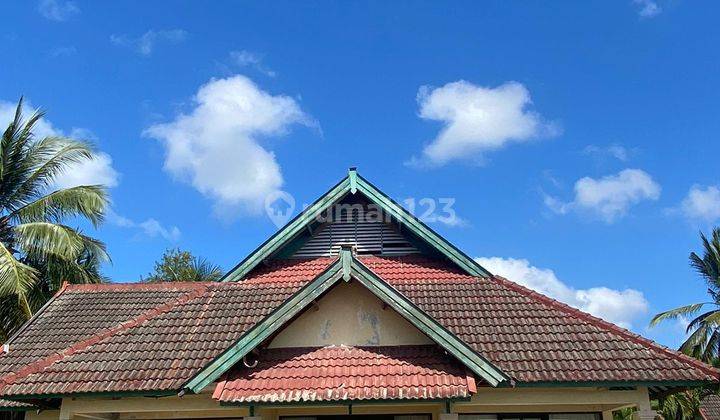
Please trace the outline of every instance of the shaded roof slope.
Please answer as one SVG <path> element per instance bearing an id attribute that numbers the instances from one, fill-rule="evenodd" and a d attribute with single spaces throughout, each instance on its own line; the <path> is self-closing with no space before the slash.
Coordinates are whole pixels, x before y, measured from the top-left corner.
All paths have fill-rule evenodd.
<path id="1" fill-rule="evenodd" d="M 705 420 L 720 420 L 720 396 L 715 394 L 706 396 L 702 400 L 700 406 L 700 413 L 701 417 Z"/>

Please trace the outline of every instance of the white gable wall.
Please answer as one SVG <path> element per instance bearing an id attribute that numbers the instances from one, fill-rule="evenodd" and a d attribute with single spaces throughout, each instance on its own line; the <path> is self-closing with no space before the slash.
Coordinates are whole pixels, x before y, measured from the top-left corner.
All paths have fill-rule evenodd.
<path id="1" fill-rule="evenodd" d="M 317 302 L 317 306 L 308 308 L 304 313 L 279 333 L 270 343 L 269 348 L 298 347 L 316 347 L 330 345 L 376 346 L 432 344 L 431 340 L 391 308 L 383 308 L 383 302 L 357 282 L 341 282 Z"/>

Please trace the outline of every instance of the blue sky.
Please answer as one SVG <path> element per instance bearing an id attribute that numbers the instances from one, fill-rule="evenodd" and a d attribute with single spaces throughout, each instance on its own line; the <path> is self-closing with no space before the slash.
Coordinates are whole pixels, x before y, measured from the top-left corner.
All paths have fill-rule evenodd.
<path id="1" fill-rule="evenodd" d="M 718 156 L 720 66 L 718 5 L 710 1 L 466 2 L 446 4 L 423 2 L 275 2 L 135 2 L 109 3 L 46 0 L 5 4 L 0 40 L 4 63 L 0 68 L 0 118 L 20 95 L 49 112 L 42 130 L 92 139 L 102 155 L 60 180 L 61 185 L 93 181 L 111 184 L 112 212 L 106 224 L 92 233 L 107 243 L 114 263 L 105 269 L 114 281 L 136 281 L 168 247 L 184 247 L 229 269 L 277 228 L 264 212 L 264 196 L 286 190 L 300 204 L 310 202 L 345 175 L 348 166 L 358 166 L 359 172 L 397 200 L 453 198 L 457 218 L 430 225 L 492 270 L 674 347 L 682 339 L 681 324 L 647 330 L 648 319 L 657 311 L 704 299 L 704 285 L 688 266 L 688 252 L 699 249 L 698 230 L 708 230 L 720 217 L 720 181 L 711 157 Z"/>

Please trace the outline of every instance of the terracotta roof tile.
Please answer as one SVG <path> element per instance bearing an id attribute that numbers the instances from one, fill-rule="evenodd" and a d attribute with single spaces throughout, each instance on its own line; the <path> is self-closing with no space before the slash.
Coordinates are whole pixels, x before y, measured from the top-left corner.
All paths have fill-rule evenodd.
<path id="1" fill-rule="evenodd" d="M 22 402 L 0 399 L 0 411 L 31 410 L 39 408 L 31 404 Z"/>
<path id="2" fill-rule="evenodd" d="M 659 345 L 628 331 L 539 294 L 503 278 L 476 278 L 423 257 L 363 257 L 361 261 L 461 339 L 518 381 L 529 382 L 561 381 L 566 382 L 589 381 L 606 381 L 717 380 L 718 371 L 693 359 Z"/>
<path id="3" fill-rule="evenodd" d="M 10 352 L 0 355 L 0 396 L 130 391 L 176 391 L 199 370 L 241 337 L 243 333 L 324 270 L 334 259 L 321 258 L 310 260 L 292 260 L 272 262 L 259 268 L 239 283 L 70 286 L 10 342 Z M 441 261 L 418 257 L 361 257 L 361 261 L 405 295 L 423 310 L 515 379 L 522 382 L 569 381 L 655 381 L 712 380 L 718 377 L 716 371 L 626 331 L 532 292 L 504 279 L 471 277 Z"/>
<path id="4" fill-rule="evenodd" d="M 263 349 L 255 369 L 242 367 L 229 373 L 217 386 L 213 396 L 221 401 L 238 403 L 347 401 L 375 399 L 436 399 L 465 398 L 475 391 L 474 380 L 467 375 L 464 367 L 446 356 L 437 346 L 354 347 L 330 346 L 318 348 Z"/>
<path id="5" fill-rule="evenodd" d="M 260 275 L 239 283 L 184 283 L 72 286 L 63 292 L 31 326 L 10 344 L 10 353 L 0 356 L 0 393 L 6 396 L 134 391 L 163 391 L 176 390 L 196 372 L 237 340 L 242 333 L 261 319 L 324 269 L 332 261 L 322 260 L 315 263 L 304 261 L 284 265 L 282 280 L 273 282 Z M 61 343 L 49 342 L 48 335 L 52 341 L 59 336 Z M 22 376 L 12 375 L 21 369 L 25 370 Z M 84 334 L 75 334 L 74 329 L 85 330 Z M 34 357 L 24 356 L 20 353 L 31 353 Z M 72 338 L 62 338 L 66 332 Z M 159 312 L 161 305 L 169 305 Z M 84 308 L 79 315 L 77 308 Z"/>
<path id="6" fill-rule="evenodd" d="M 701 417 L 705 420 L 720 420 L 720 396 L 713 394 L 714 395 L 709 395 L 703 398 L 700 405 L 700 411 Z"/>

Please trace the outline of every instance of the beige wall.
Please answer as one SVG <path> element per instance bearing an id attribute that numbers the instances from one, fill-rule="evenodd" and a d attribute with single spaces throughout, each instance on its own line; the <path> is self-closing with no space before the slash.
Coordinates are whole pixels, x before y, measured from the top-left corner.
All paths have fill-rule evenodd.
<path id="1" fill-rule="evenodd" d="M 455 413 L 566 412 L 608 412 L 627 406 L 647 407 L 649 403 L 647 389 L 642 387 L 635 390 L 617 391 L 595 388 L 558 388 L 550 389 L 516 388 L 506 389 L 480 388 L 470 401 L 453 403 L 450 410 Z M 29 412 L 27 420 L 86 420 L 195 419 L 204 418 L 217 420 L 239 418 L 250 415 L 247 407 L 223 406 L 211 399 L 211 394 L 204 393 L 199 395 L 187 395 L 181 398 L 174 396 L 155 398 L 132 397 L 124 398 L 64 398 L 60 411 L 45 411 L 38 416 Z M 433 420 L 438 420 L 445 407 L 445 403 L 352 404 L 352 414 L 374 414 L 429 413 L 433 415 Z M 274 407 L 257 407 L 254 414 L 263 420 L 277 420 L 280 416 L 305 415 L 348 414 L 348 404 Z"/>
<path id="2" fill-rule="evenodd" d="M 316 306 L 310 308 L 297 319 L 278 334 L 270 344 L 270 348 L 295 347 L 310 347 L 332 345 L 378 346 L 387 345 L 420 344 L 432 344 L 431 340 L 398 314 L 390 308 L 383 308 L 383 303 L 369 291 L 357 282 L 341 282 L 317 302 Z"/>

